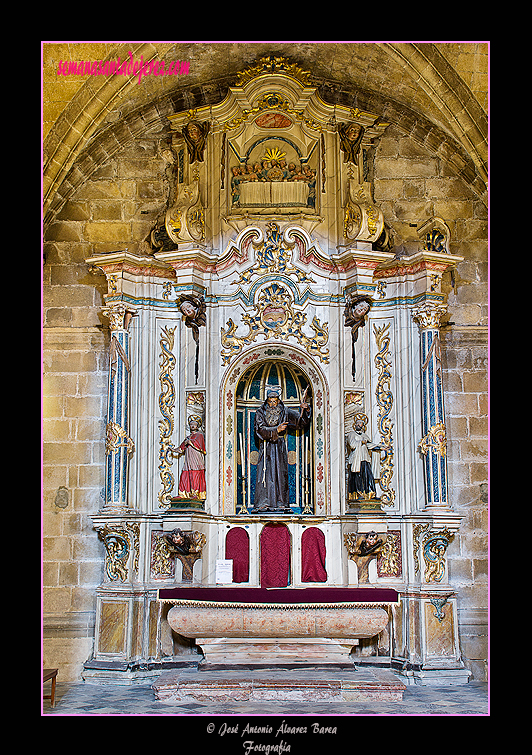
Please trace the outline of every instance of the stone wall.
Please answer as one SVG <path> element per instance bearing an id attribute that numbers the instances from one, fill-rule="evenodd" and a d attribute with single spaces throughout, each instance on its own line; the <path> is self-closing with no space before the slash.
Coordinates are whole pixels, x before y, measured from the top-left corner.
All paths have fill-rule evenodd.
<path id="1" fill-rule="evenodd" d="M 458 610 L 461 629 L 462 650 L 476 679 L 485 679 L 487 673 L 488 539 L 488 451 L 487 334 L 485 328 L 470 326 L 448 329 L 443 336 L 443 358 L 448 434 L 448 469 L 453 509 L 464 517 L 459 531 L 448 551 L 450 579 L 459 596 Z"/>
<path id="2" fill-rule="evenodd" d="M 44 586 L 43 601 L 45 644 L 44 649 L 44 666 L 61 668 L 62 680 L 68 674 L 73 679 L 78 679 L 84 653 L 90 652 L 94 617 L 94 590 L 103 578 L 102 548 L 95 535 L 89 515 L 100 507 L 103 478 L 105 418 L 106 373 L 104 333 L 95 327 L 47 327 L 43 330 L 43 359 L 44 365 L 43 394 L 43 571 Z M 95 290 L 72 285 L 61 288 L 61 293 L 74 301 L 77 290 L 94 296 Z M 52 299 L 52 288 L 45 290 Z M 54 305 L 48 312 L 59 309 Z M 52 304 L 59 304 L 56 297 Z"/>
<path id="3" fill-rule="evenodd" d="M 89 517 L 100 508 L 103 500 L 105 415 L 108 371 L 108 328 L 101 315 L 107 285 L 104 276 L 90 271 L 84 260 L 93 254 L 126 247 L 137 248 L 150 230 L 157 212 L 167 202 L 162 160 L 158 162 L 156 140 L 143 140 L 100 168 L 63 209 L 55 222 L 46 231 L 44 247 L 43 332 L 43 439 L 43 494 L 44 654 L 45 667 L 61 666 L 63 681 L 66 673 L 77 680 L 83 663 L 90 654 L 95 604 L 95 587 L 102 582 L 104 551 Z M 62 640 L 69 637 L 66 649 Z"/>
<path id="4" fill-rule="evenodd" d="M 464 516 L 460 531 L 448 551 L 450 579 L 452 586 L 460 591 L 458 606 L 462 646 L 466 662 L 477 680 L 485 680 L 487 671 L 488 529 L 487 487 L 488 483 L 488 353 L 487 349 L 488 259 L 488 233 L 487 208 L 460 179 L 449 174 L 444 163 L 403 134 L 396 127 L 389 127 L 379 145 L 375 165 L 375 201 L 382 209 L 395 237 L 394 252 L 409 254 L 420 248 L 416 227 L 433 215 L 443 218 L 451 230 L 450 253 L 465 257 L 454 273 L 445 273 L 441 288 L 448 296 L 448 326 L 442 329 L 442 355 L 448 435 L 448 470 L 451 505 L 456 512 Z"/>
<path id="5" fill-rule="evenodd" d="M 62 680 L 79 678 L 80 668 L 90 653 L 94 607 L 94 589 L 102 579 L 103 549 L 88 518 L 100 507 L 103 485 L 105 402 L 107 374 L 107 328 L 100 314 L 106 283 L 103 276 L 89 271 L 83 259 L 93 254 L 126 248 L 140 249 L 156 218 L 166 205 L 168 185 L 160 152 L 160 126 L 120 151 L 105 163 L 80 187 L 47 230 L 44 245 L 44 494 L 44 665 L 62 667 Z M 487 375 L 487 209 L 466 184 L 447 170 L 444 162 L 392 125 L 377 148 L 374 167 L 375 199 L 394 235 L 396 253 L 409 254 L 420 248 L 415 226 L 434 215 L 444 218 L 451 230 L 451 253 L 465 257 L 453 276 L 446 273 L 443 284 L 449 299 L 449 324 L 442 332 L 444 377 L 450 442 L 448 449 L 450 493 L 454 509 L 465 517 L 460 531 L 448 551 L 452 586 L 459 589 L 459 609 L 462 626 L 462 650 L 475 679 L 485 679 L 487 591 Z"/>

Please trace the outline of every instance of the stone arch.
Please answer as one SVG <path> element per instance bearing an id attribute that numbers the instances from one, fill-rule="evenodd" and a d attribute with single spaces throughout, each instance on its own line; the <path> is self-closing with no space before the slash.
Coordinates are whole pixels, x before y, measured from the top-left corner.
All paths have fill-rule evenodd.
<path id="1" fill-rule="evenodd" d="M 45 214 L 53 202 L 68 173 L 80 155 L 87 147 L 91 139 L 101 126 L 105 118 L 115 103 L 123 100 L 131 89 L 137 85 L 137 79 L 132 76 L 117 76 L 91 76 L 77 92 L 56 122 L 44 145 L 45 164 L 43 178 L 43 201 Z M 161 55 L 160 44 L 157 49 L 153 44 L 126 44 L 120 45 L 106 60 L 128 59 L 130 52 L 133 60 L 143 60 L 148 62 Z M 172 48 L 168 43 L 165 48 Z"/>
<path id="2" fill-rule="evenodd" d="M 488 134 L 487 117 L 477 101 L 465 83 L 433 43 L 379 43 L 382 48 L 404 66 L 416 82 L 429 96 L 441 112 L 445 123 L 473 160 L 483 180 L 487 182 Z"/>
<path id="3" fill-rule="evenodd" d="M 43 201 L 45 222 L 50 222 L 73 192 L 118 149 L 127 145 L 151 122 L 164 126 L 165 116 L 177 112 L 176 107 L 185 110 L 206 102 L 208 83 L 200 92 L 173 86 L 171 81 L 162 81 L 157 96 L 143 95 L 143 101 L 134 95 L 139 84 L 135 76 L 91 76 L 80 88 L 57 119 L 45 140 L 44 149 Z M 385 117 L 447 162 L 480 196 L 486 191 L 487 171 L 487 117 L 468 86 L 433 43 L 375 43 L 390 60 L 394 60 L 435 103 L 441 115 L 441 126 L 422 113 L 407 108 L 383 90 L 380 82 L 367 82 L 366 88 L 348 86 L 324 76 L 313 75 L 321 96 L 327 101 L 347 98 L 357 107 L 380 110 Z M 130 52 L 134 60 L 148 61 L 179 56 L 180 50 L 172 43 L 126 43 L 116 47 L 105 60 L 127 59 Z M 230 60 L 210 85 L 214 99 L 221 99 L 237 75 Z M 116 123 L 106 124 L 107 115 L 123 104 L 125 109 Z M 290 56 L 293 52 L 289 44 L 280 46 L 280 53 Z M 312 67 L 312 62 L 301 59 L 298 50 L 298 62 L 305 67 Z M 131 106 L 128 98 L 141 104 Z M 236 60 L 237 67 L 247 64 Z"/>

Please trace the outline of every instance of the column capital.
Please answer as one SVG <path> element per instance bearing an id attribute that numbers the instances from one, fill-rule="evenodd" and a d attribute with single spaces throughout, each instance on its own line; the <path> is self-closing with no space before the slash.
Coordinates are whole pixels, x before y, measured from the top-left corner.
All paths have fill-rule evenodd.
<path id="1" fill-rule="evenodd" d="M 421 330 L 435 329 L 439 329 L 442 316 L 446 313 L 446 305 L 436 302 L 426 301 L 421 304 L 412 308 L 412 316 L 419 326 Z"/>
<path id="2" fill-rule="evenodd" d="M 106 305 L 102 310 L 103 314 L 110 319 L 110 331 L 123 330 L 128 331 L 129 325 L 132 318 L 136 313 L 136 309 L 121 301 L 117 301 Z"/>

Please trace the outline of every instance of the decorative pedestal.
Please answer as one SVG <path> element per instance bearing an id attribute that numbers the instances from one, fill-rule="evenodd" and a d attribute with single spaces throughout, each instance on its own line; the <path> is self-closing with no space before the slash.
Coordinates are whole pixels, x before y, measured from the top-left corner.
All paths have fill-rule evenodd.
<path id="1" fill-rule="evenodd" d="M 202 511 L 205 509 L 205 505 L 204 501 L 194 499 L 174 497 L 176 498 L 170 498 L 170 506 L 165 513 L 167 516 L 178 513 L 187 513 L 191 511 Z"/>

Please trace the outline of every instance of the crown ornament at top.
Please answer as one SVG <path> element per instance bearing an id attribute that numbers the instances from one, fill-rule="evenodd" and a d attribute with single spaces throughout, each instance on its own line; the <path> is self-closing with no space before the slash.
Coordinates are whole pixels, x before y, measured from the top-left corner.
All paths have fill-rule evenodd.
<path id="1" fill-rule="evenodd" d="M 305 86 L 312 85 L 311 73 L 304 70 L 296 64 L 291 62 L 286 58 L 282 56 L 267 56 L 260 59 L 257 64 L 238 73 L 236 83 L 238 87 L 244 86 L 253 79 L 261 75 L 268 74 L 283 74 L 291 77 L 295 79 Z"/>

